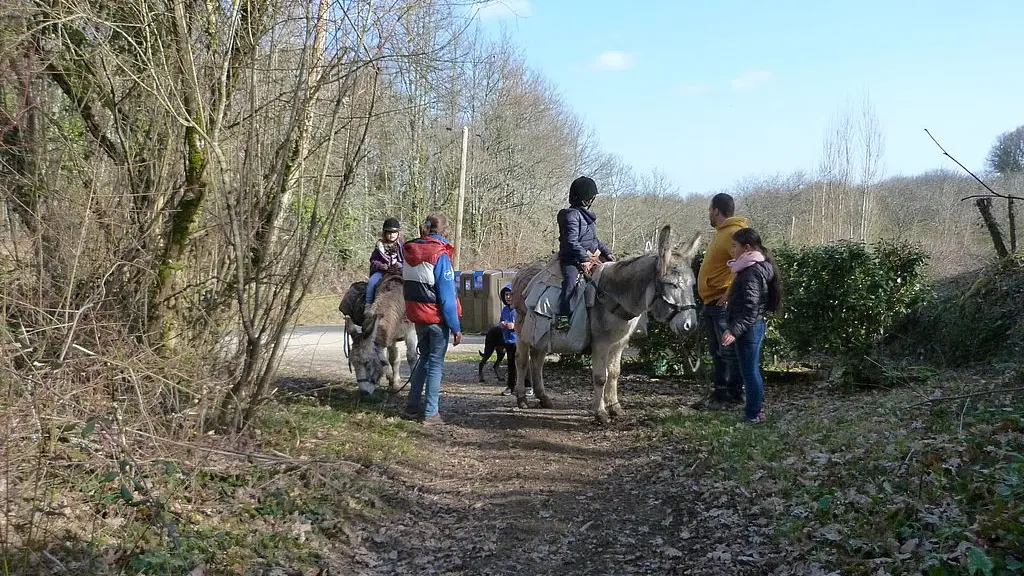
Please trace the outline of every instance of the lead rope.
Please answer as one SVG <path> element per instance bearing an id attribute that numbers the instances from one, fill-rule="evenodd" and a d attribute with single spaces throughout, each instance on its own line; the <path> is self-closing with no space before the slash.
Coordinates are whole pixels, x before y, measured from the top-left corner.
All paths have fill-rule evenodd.
<path id="1" fill-rule="evenodd" d="M 348 367 L 350 372 L 354 372 L 350 357 L 350 334 L 349 330 L 350 324 L 350 319 L 347 315 L 345 318 L 345 326 L 343 340 L 343 352 L 347 360 Z"/>

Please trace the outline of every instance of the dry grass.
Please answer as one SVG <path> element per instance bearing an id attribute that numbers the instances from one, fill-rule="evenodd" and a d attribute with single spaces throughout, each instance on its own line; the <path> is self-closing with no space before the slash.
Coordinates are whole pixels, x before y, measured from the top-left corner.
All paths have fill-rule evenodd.
<path id="1" fill-rule="evenodd" d="M 295 318 L 296 325 L 305 326 L 331 324 L 337 324 L 342 322 L 342 315 L 337 308 L 342 296 L 331 292 L 319 292 L 307 295 Z"/>

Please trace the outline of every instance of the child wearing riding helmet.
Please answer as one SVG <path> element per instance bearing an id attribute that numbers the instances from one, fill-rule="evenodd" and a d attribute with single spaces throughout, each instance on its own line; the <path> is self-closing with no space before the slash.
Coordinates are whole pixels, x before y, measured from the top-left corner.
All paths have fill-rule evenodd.
<path id="1" fill-rule="evenodd" d="M 779 311 L 782 300 L 781 275 L 770 251 L 765 248 L 758 233 L 750 228 L 743 228 L 733 233 L 728 265 L 735 276 L 728 293 L 726 312 L 727 329 L 723 334 L 721 343 L 723 347 L 734 346 L 746 397 L 744 421 L 753 424 L 763 423 L 765 419 L 763 406 L 764 392 L 764 382 L 760 367 L 762 347 L 766 330 L 766 313 Z"/>
<path id="2" fill-rule="evenodd" d="M 590 177 L 580 176 L 571 183 L 569 190 L 569 207 L 561 209 L 557 215 L 559 231 L 559 249 L 558 256 L 563 274 L 562 288 L 558 313 L 555 326 L 557 330 L 567 330 L 570 324 L 570 307 L 581 272 L 588 273 L 592 266 L 603 259 L 612 262 L 614 258 L 609 248 L 597 238 L 596 214 L 590 209 L 598 192 L 596 183 Z"/>
<path id="3" fill-rule="evenodd" d="M 370 256 L 370 274 L 366 289 L 365 301 L 368 306 L 373 300 L 377 285 L 386 274 L 401 274 L 403 263 L 402 243 L 400 239 L 400 223 L 396 218 L 390 217 L 383 222 L 380 238 Z"/>

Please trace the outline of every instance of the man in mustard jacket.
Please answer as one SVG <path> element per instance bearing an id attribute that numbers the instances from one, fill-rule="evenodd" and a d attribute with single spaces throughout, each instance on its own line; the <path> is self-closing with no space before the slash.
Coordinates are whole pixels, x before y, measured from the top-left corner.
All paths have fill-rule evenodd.
<path id="1" fill-rule="evenodd" d="M 698 291 L 703 304 L 702 324 L 707 338 L 714 371 L 714 388 L 711 396 L 692 405 L 696 409 L 724 409 L 743 403 L 743 387 L 734 347 L 722 347 L 721 341 L 726 328 L 726 300 L 734 275 L 727 264 L 731 257 L 729 252 L 733 233 L 750 225 L 746 218 L 734 216 L 735 204 L 732 196 L 721 192 L 712 198 L 708 213 L 711 226 L 715 229 L 715 233 L 707 249 L 698 274 Z"/>

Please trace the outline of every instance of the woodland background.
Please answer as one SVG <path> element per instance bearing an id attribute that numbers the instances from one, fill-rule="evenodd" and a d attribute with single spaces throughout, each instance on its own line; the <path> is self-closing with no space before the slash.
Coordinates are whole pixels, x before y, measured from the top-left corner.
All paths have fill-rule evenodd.
<path id="1" fill-rule="evenodd" d="M 255 560 L 305 566 L 343 541 L 358 551 L 362 545 L 346 523 L 354 509 L 380 511 L 377 483 L 361 475 L 414 451 L 410 430 L 385 411 L 317 396 L 346 386 L 318 383 L 298 400 L 281 401 L 279 370 L 286 336 L 313 302 L 326 302 L 331 315 L 348 283 L 367 274 L 367 257 L 385 217 L 398 217 L 408 238 L 429 211 L 457 212 L 463 128 L 468 128 L 461 268 L 511 268 L 557 249 L 556 211 L 565 205 L 569 181 L 584 173 L 598 181 L 599 235 L 620 255 L 642 250 L 666 222 L 683 238 L 709 228 L 706 209 L 714 190 L 688 191 L 658 172 L 640 172 L 604 149 L 596 135 L 508 37 L 496 39 L 480 31 L 470 2 L 435 0 L 7 0 L 0 5 L 0 314 L 0 460 L 4 509 L 0 540 L 4 562 L 27 573 L 68 573 L 66 566 L 102 566 L 111 573 L 203 573 L 196 559 L 227 570 Z M 1024 325 L 1018 321 L 1024 287 L 1013 198 L 1024 195 L 1024 126 L 994 135 L 983 185 L 936 153 L 951 168 L 917 175 L 886 174 L 884 133 L 868 96 L 838 101 L 811 172 L 752 177 L 726 190 L 785 261 L 791 308 L 778 333 L 788 352 L 832 353 L 856 385 L 891 386 L 920 382 L 903 364 L 927 358 L 990 368 L 1009 361 L 1009 372 L 977 386 L 1023 381 Z M 876 537 L 875 518 L 894 517 L 890 539 L 838 555 L 912 554 L 919 540 L 948 555 L 935 562 L 956 563 L 969 549 L 976 566 L 1024 566 L 1018 559 L 1024 464 L 1003 454 L 1018 454 L 1020 433 L 990 434 L 1019 427 L 1019 394 L 979 415 L 978 442 L 1000 439 L 1000 451 L 976 450 L 985 469 L 947 468 L 947 456 L 923 459 L 928 447 L 884 455 L 889 471 L 915 470 L 896 485 L 921 511 L 963 488 L 972 515 L 943 520 L 973 542 L 911 531 L 911 512 L 865 509 L 864 534 Z M 732 423 L 675 414 L 664 422 L 713 443 L 731 438 Z M 1019 388 L 969 389 L 948 378 L 947 396 L 967 399 L 958 415 L 934 410 L 961 440 L 970 397 Z M 683 365 L 679 341 L 653 330 L 645 350 L 651 365 Z M 902 422 L 904 407 L 884 414 L 901 433 L 922 428 Z M 812 504 L 822 518 L 833 496 L 814 492 Z M 796 454 L 809 440 L 802 427 L 792 438 Z M 764 434 L 764 455 L 779 446 Z M 832 431 L 839 406 L 821 426 Z M 934 446 L 960 446 L 939 435 Z M 818 397 L 792 412 L 801 417 Z M 683 448 L 705 445 L 684 436 Z M 796 483 L 780 476 L 782 492 Z M 867 462 L 843 470 L 873 470 Z"/>

